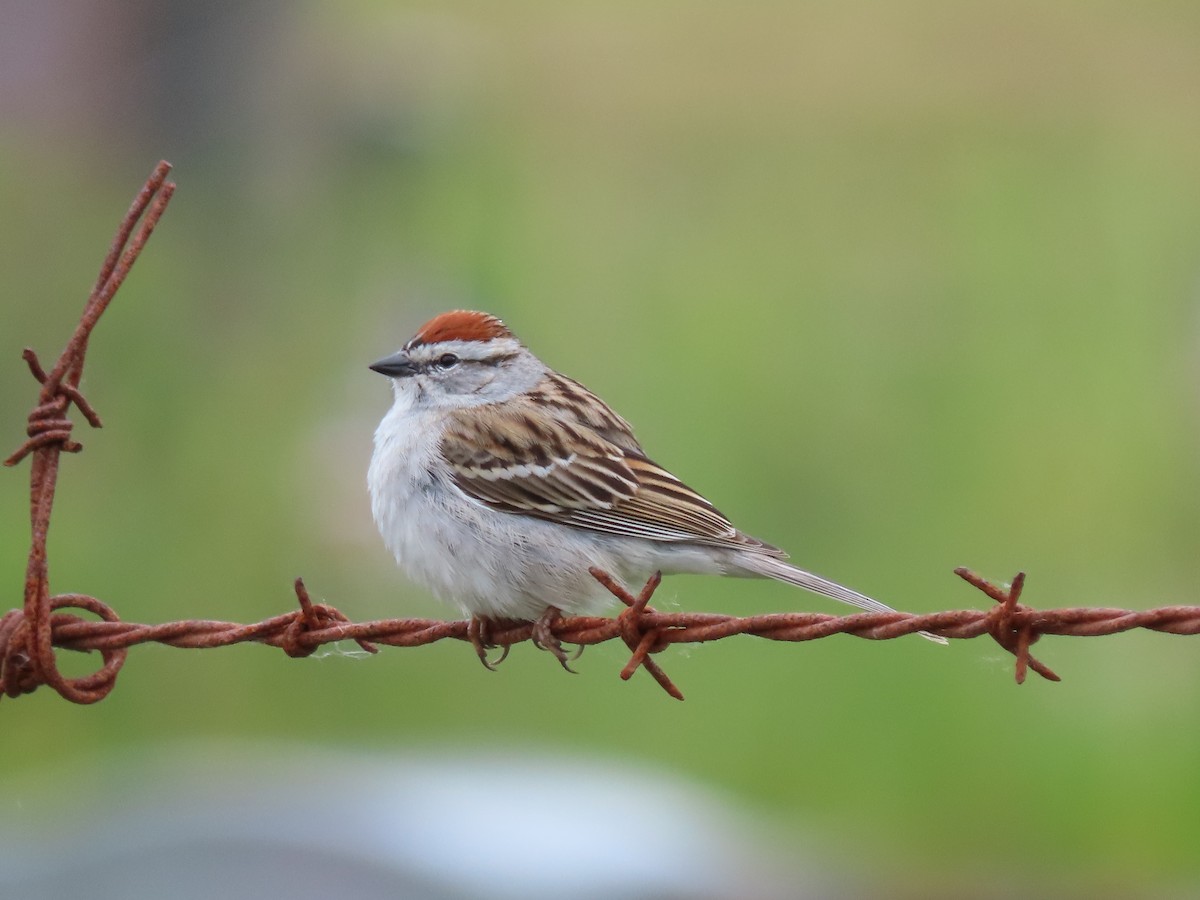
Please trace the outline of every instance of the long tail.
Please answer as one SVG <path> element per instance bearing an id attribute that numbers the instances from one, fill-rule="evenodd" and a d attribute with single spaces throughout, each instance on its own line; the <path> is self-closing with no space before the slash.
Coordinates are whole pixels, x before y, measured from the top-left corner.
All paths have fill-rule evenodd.
<path id="1" fill-rule="evenodd" d="M 894 612 L 894 609 L 880 602 L 837 583 L 796 567 L 776 557 L 747 553 L 739 560 L 747 573 L 772 578 L 871 612 Z M 927 632 L 917 632 L 923 637 L 936 643 L 947 644 L 947 639 Z"/>

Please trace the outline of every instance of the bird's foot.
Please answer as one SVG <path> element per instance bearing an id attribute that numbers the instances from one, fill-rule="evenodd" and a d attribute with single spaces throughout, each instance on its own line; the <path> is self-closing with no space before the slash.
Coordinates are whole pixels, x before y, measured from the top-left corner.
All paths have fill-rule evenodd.
<path id="1" fill-rule="evenodd" d="M 468 624 L 467 637 L 474 648 L 483 666 L 493 672 L 507 657 L 511 648 L 511 644 L 504 644 L 500 655 L 494 662 L 489 660 L 487 651 L 497 646 L 491 639 L 491 631 L 502 621 L 479 616 L 472 616 Z"/>
<path id="2" fill-rule="evenodd" d="M 573 655 L 568 655 L 562 647 L 562 643 L 552 630 L 555 623 L 562 618 L 561 610 L 554 606 L 548 606 L 545 611 L 533 624 L 533 629 L 531 639 L 538 648 L 551 652 L 566 671 L 576 674 L 569 664 L 579 657 L 584 649 L 581 644 Z"/>

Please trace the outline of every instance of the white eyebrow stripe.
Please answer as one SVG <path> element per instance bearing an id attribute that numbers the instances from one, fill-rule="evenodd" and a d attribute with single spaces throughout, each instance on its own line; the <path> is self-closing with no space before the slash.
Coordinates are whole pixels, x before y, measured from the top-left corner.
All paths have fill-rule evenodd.
<path id="1" fill-rule="evenodd" d="M 493 340 L 485 343 L 477 341 L 452 340 L 412 346 L 412 342 L 404 348 L 414 362 L 428 363 L 447 353 L 453 353 L 463 360 L 486 362 L 495 358 L 516 355 L 522 346 L 516 339 L 506 338 Z"/>

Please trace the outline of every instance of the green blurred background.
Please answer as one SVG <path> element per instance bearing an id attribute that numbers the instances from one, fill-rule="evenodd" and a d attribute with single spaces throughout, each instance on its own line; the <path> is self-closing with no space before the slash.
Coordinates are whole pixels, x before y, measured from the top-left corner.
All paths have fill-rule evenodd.
<path id="1" fill-rule="evenodd" d="M 29 344 L 50 360 L 66 341 L 121 211 L 158 158 L 171 159 L 180 188 L 149 248 L 96 334 L 83 388 L 106 422 L 64 466 L 50 545 L 52 589 L 96 594 L 132 622 L 198 617 L 253 621 L 290 609 L 295 575 L 354 619 L 449 613 L 400 577 L 373 529 L 364 482 L 373 428 L 391 400 L 386 382 L 365 368 L 439 310 L 467 305 L 498 313 L 542 358 L 593 388 L 633 422 L 646 448 L 752 533 L 790 549 L 799 563 L 910 611 L 978 607 L 983 600 L 950 573 L 965 564 L 1001 580 L 1024 568 L 1032 606 L 1196 603 L 1200 293 L 1200 6 L 1189 2 L 845 3 L 258 3 L 0 4 L 0 262 L 7 282 L 0 320 L 0 434 L 15 448 L 36 391 L 18 355 Z M 1138 633 L 1098 640 L 1045 639 L 1036 650 L 1065 680 L 1013 686 L 1011 658 L 985 640 L 939 646 L 835 638 L 798 646 L 740 639 L 666 652 L 662 661 L 689 699 L 672 702 L 643 674 L 621 683 L 622 649 L 590 648 L 573 677 L 524 645 L 493 675 L 461 643 L 296 661 L 256 645 L 199 653 L 153 646 L 134 649 L 114 693 L 98 707 L 74 708 L 46 689 L 0 708 L 4 773 L 84 772 L 95 755 L 134 758 L 165 741 L 242 736 L 371 749 L 526 746 L 656 765 L 738 797 L 786 835 L 802 832 L 848 864 L 951 890 L 999 880 L 1148 896 L 1200 880 L 1200 653 L 1194 640 Z M 743 614 L 834 606 L 781 585 L 676 576 L 659 592 L 659 606 Z M 28 538 L 27 465 L 0 478 L 0 562 L 10 606 L 19 605 Z"/>

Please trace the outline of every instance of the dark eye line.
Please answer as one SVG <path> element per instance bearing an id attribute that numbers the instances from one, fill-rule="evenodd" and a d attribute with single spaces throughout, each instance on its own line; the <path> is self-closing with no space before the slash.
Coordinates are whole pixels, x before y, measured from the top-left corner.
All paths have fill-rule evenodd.
<path id="1" fill-rule="evenodd" d="M 515 358 L 518 354 L 500 354 L 480 359 L 463 358 L 453 353 L 445 353 L 424 365 L 425 371 L 435 370 L 446 371 L 461 364 L 469 364 L 494 368 Z"/>
<path id="2" fill-rule="evenodd" d="M 496 367 L 517 357 L 517 353 L 508 353 L 506 354 L 497 354 L 478 361 L 483 364 L 494 367 Z"/>
<path id="3" fill-rule="evenodd" d="M 445 372 L 457 367 L 461 364 L 475 362 L 474 360 L 466 360 L 459 357 L 454 354 L 447 353 L 437 358 L 424 363 L 420 364 L 420 369 L 424 374 Z"/>

